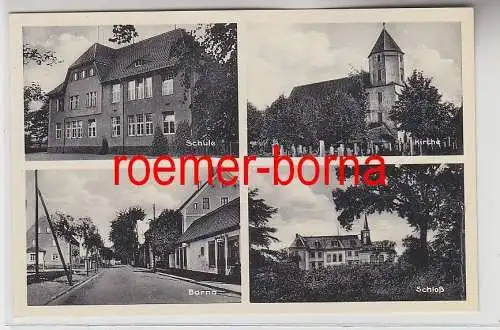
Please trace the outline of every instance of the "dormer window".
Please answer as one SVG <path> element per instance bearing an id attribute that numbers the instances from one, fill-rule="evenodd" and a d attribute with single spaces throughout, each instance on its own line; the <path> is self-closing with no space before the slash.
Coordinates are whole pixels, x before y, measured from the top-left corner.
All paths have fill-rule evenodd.
<path id="1" fill-rule="evenodd" d="M 145 61 L 141 59 L 139 59 L 135 61 L 134 64 L 135 67 L 139 67 L 145 64 Z"/>
<path id="2" fill-rule="evenodd" d="M 333 247 L 339 247 L 339 242 L 335 240 L 331 240 L 333 241 L 331 242 Z"/>
<path id="3" fill-rule="evenodd" d="M 78 80 L 78 72 L 74 72 L 73 75 L 73 79 L 74 81 Z"/>
<path id="4" fill-rule="evenodd" d="M 316 249 L 319 249 L 320 247 L 320 242 L 319 241 L 315 241 L 314 244 Z"/>
<path id="5" fill-rule="evenodd" d="M 94 68 L 90 68 L 89 71 L 89 76 L 94 76 L 95 74 Z"/>

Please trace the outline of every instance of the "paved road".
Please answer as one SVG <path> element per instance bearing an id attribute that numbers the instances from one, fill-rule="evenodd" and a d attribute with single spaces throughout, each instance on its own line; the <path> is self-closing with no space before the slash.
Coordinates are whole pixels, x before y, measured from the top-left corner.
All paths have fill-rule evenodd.
<path id="1" fill-rule="evenodd" d="M 113 305 L 159 303 L 175 303 L 179 304 L 190 303 L 223 303 L 240 302 L 241 298 L 239 295 L 218 290 L 217 294 L 205 295 L 190 295 L 188 291 L 193 290 L 213 291 L 210 288 L 200 285 L 176 279 L 163 275 L 151 273 L 144 269 L 135 269 L 129 266 L 116 266 L 114 267 L 105 269 L 95 278 L 50 303 L 50 305 Z"/>

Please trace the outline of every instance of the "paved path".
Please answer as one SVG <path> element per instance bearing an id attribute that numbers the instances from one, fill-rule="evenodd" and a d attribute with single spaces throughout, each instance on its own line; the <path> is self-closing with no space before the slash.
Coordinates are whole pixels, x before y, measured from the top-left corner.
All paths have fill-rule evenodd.
<path id="1" fill-rule="evenodd" d="M 199 295 L 193 294 L 201 291 L 211 293 L 213 289 L 173 278 L 151 273 L 144 269 L 135 269 L 129 266 L 114 266 L 116 267 L 104 269 L 97 277 L 80 287 L 73 290 L 50 303 L 50 305 L 120 305 L 125 304 L 170 303 L 184 304 L 185 303 L 233 303 L 240 302 L 241 298 L 239 295 L 222 291 L 217 291 L 217 294 L 209 294 Z"/>

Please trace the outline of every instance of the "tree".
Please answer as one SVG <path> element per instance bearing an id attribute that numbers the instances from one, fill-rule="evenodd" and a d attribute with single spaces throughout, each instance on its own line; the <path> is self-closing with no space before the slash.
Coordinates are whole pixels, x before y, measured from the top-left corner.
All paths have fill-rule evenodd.
<path id="1" fill-rule="evenodd" d="M 429 165 L 394 166 L 386 167 L 387 184 L 371 186 L 363 184 L 342 189 L 338 188 L 332 192 L 336 210 L 341 212 L 337 219 L 344 228 L 351 229 L 353 221 L 360 218 L 362 214 L 370 214 L 376 212 L 393 212 L 407 221 L 410 226 L 419 231 L 418 248 L 415 253 L 414 263 L 421 267 L 428 264 L 429 254 L 427 235 L 429 230 L 437 230 L 444 219 L 456 223 L 456 219 L 449 214 L 443 214 L 443 206 L 450 204 L 450 194 L 457 191 L 454 186 L 463 186 L 463 176 L 460 180 L 460 165 L 444 165 L 433 164 Z M 451 173 L 455 173 L 455 181 L 446 179 Z M 457 194 L 456 200 L 464 197 Z"/>
<path id="2" fill-rule="evenodd" d="M 146 239 L 149 244 L 151 244 L 152 249 L 155 256 L 159 256 L 164 259 L 168 258 L 168 254 L 174 250 L 176 245 L 177 239 L 180 237 L 182 228 L 182 214 L 176 210 L 168 209 L 164 209 L 156 219 L 151 220 L 148 231 L 146 233 Z"/>
<path id="3" fill-rule="evenodd" d="M 263 113 L 256 108 L 251 102 L 247 102 L 247 134 L 248 142 L 253 141 L 260 141 L 261 137 L 261 128 Z"/>
<path id="4" fill-rule="evenodd" d="M 31 46 L 31 45 L 27 43 L 23 45 L 23 64 L 25 65 L 33 62 L 39 65 L 45 64 L 50 66 L 55 64 L 63 62 L 57 57 L 55 52 L 49 49 L 47 50 L 42 50 Z"/>
<path id="5" fill-rule="evenodd" d="M 187 121 L 181 121 L 177 126 L 175 134 L 175 150 L 178 155 L 184 155 L 189 153 L 192 151 L 187 145 L 187 141 L 192 139 L 191 138 L 191 127 Z"/>
<path id="6" fill-rule="evenodd" d="M 127 209 L 119 211 L 117 216 L 111 223 L 111 229 L 109 235 L 109 239 L 113 243 L 116 255 L 118 256 L 123 260 L 130 262 L 134 259 L 135 253 L 139 243 L 138 241 L 137 228 L 137 222 L 143 220 L 145 216 L 145 213 L 143 209 L 138 207 L 131 207 Z"/>
<path id="7" fill-rule="evenodd" d="M 70 278 L 71 283 L 72 271 L 73 257 L 77 251 L 72 251 L 72 244 L 75 240 L 76 230 L 75 223 L 75 219 L 71 216 L 60 212 L 56 212 L 52 218 L 53 222 L 54 233 L 59 237 L 63 238 L 68 244 L 68 252 L 69 258 L 68 262 Z"/>
<path id="8" fill-rule="evenodd" d="M 32 83 L 29 85 L 24 86 L 24 124 L 25 146 L 25 150 L 28 151 L 31 147 L 37 143 L 40 145 L 44 139 L 46 139 L 48 132 L 48 112 L 47 99 L 45 94 L 38 83 Z M 41 105 L 41 109 L 37 110 L 37 105 Z"/>
<path id="9" fill-rule="evenodd" d="M 401 91 L 395 104 L 390 112 L 390 119 L 395 122 L 398 129 L 410 133 L 414 138 L 418 139 L 437 138 L 441 139 L 449 137 L 454 133 L 456 138 L 456 117 L 460 112 L 453 104 L 442 101 L 442 96 L 437 89 L 432 83 L 432 78 L 427 77 L 420 71 L 414 70 L 412 74 L 405 83 L 404 87 Z"/>
<path id="10" fill-rule="evenodd" d="M 169 145 L 167 137 L 163 134 L 163 132 L 160 126 L 157 126 L 155 129 L 154 135 L 152 143 L 152 154 L 157 156 L 162 155 L 168 154 L 169 152 Z"/>
<path id="11" fill-rule="evenodd" d="M 135 37 L 138 37 L 139 35 L 134 25 L 113 25 L 113 31 L 112 29 L 113 36 L 108 39 L 111 42 L 116 43 L 119 45 L 124 43 L 128 43 L 132 42 L 133 43 Z"/>
<path id="12" fill-rule="evenodd" d="M 268 226 L 269 221 L 274 214 L 277 213 L 278 209 L 268 205 L 263 198 L 258 198 L 258 189 L 256 187 L 249 192 L 248 210 L 249 218 L 249 237 L 250 249 L 251 263 L 260 263 L 267 253 L 272 253 L 269 249 L 271 244 L 274 242 L 279 242 L 279 239 L 273 236 L 273 235 L 278 229 Z"/>

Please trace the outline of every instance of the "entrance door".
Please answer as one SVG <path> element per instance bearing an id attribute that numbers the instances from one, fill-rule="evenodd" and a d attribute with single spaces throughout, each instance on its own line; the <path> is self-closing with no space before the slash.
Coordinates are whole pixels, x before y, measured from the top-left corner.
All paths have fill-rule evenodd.
<path id="1" fill-rule="evenodd" d="M 220 242 L 217 242 L 217 273 L 223 275 L 225 275 L 226 264 L 225 259 L 226 261 L 225 254 L 224 241 Z"/>

